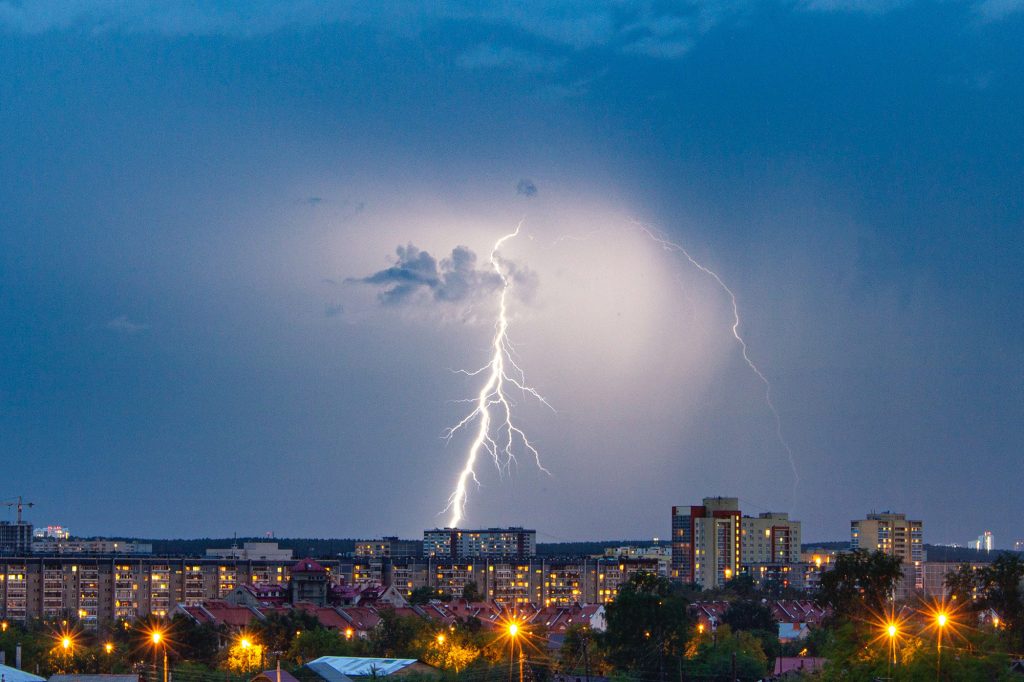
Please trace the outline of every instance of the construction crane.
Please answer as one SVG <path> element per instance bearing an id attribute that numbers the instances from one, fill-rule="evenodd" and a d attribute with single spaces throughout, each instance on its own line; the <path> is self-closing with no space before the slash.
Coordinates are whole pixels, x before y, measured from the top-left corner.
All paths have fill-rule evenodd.
<path id="1" fill-rule="evenodd" d="M 32 508 L 36 504 L 33 502 L 24 502 L 22 496 L 18 496 L 16 499 L 12 499 L 1 502 L 0 504 L 9 508 L 16 507 L 17 511 L 17 524 L 23 524 L 22 514 L 24 507 Z"/>

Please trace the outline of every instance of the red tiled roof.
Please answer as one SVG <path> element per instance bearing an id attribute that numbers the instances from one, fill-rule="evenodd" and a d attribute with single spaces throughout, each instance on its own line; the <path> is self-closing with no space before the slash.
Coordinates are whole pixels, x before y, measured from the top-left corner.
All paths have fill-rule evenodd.
<path id="1" fill-rule="evenodd" d="M 325 573 L 326 569 L 316 561 L 310 558 L 299 560 L 290 570 L 291 573 Z"/>

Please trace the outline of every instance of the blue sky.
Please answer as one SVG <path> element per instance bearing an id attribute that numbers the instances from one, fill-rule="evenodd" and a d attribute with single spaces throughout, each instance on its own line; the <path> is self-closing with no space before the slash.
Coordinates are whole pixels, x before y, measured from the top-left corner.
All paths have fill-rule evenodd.
<path id="1" fill-rule="evenodd" d="M 467 505 L 468 523 L 530 525 L 545 539 L 667 536 L 670 507 L 713 495 L 738 495 L 748 511 L 791 510 L 808 540 L 845 538 L 850 518 L 888 508 L 925 519 L 928 542 L 963 542 L 989 529 L 1003 546 L 1024 535 L 1017 481 L 1021 472 L 1024 179 L 1024 2 L 566 2 L 478 4 L 220 3 L 82 2 L 0 2 L 0 429 L 6 497 L 23 494 L 37 502 L 32 519 L 88 533 L 153 535 L 410 535 L 437 524 L 468 443 L 439 437 L 462 413 L 474 381 L 450 371 L 484 364 L 495 304 L 484 277 L 458 297 L 416 296 L 389 306 L 376 286 L 352 282 L 395 264 L 396 248 L 414 245 L 439 261 L 464 245 L 483 269 L 492 243 L 524 218 L 524 233 L 502 253 L 533 279 L 514 301 L 513 330 L 523 367 L 556 411 L 521 402 L 519 417 L 539 446 L 549 477 L 524 460 L 508 477 L 484 466 Z M 769 381 L 800 479 L 797 488 L 760 385 L 731 337 L 729 300 L 704 274 L 647 239 L 638 224 L 660 232 L 719 274 L 736 295 L 750 354 Z"/>

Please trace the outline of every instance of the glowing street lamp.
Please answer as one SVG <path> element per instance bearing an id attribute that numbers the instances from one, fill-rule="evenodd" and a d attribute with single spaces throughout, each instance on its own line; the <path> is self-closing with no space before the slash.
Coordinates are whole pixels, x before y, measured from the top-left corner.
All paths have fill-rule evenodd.
<path id="1" fill-rule="evenodd" d="M 889 679 L 892 679 L 892 668 L 895 663 L 895 640 L 898 633 L 898 627 L 896 623 L 891 620 L 886 627 L 886 633 L 889 639 L 889 656 L 887 656 L 889 673 L 888 674 Z"/>
<path id="2" fill-rule="evenodd" d="M 937 628 L 937 656 L 936 679 L 940 679 L 941 673 L 941 660 L 942 638 L 943 631 L 949 621 L 947 614 L 944 611 L 940 611 L 936 614 L 935 621 Z"/>
<path id="3" fill-rule="evenodd" d="M 113 653 L 114 649 L 114 644 L 110 642 L 106 642 L 108 643 L 105 643 L 104 648 L 105 653 L 109 654 Z"/>
<path id="4" fill-rule="evenodd" d="M 163 659 L 163 682 L 168 682 L 168 662 L 167 643 L 163 632 L 158 629 L 153 629 L 150 633 L 149 639 L 156 653 L 157 648 L 162 649 Z"/>

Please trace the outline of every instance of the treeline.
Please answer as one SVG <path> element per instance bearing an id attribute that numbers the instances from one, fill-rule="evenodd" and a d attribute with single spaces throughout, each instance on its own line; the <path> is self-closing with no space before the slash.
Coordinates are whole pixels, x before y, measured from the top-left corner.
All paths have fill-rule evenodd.
<path id="1" fill-rule="evenodd" d="M 353 553 L 357 539 L 319 538 L 294 538 L 232 537 L 228 538 L 157 539 L 137 538 L 123 538 L 127 541 L 152 544 L 154 554 L 170 556 L 203 556 L 207 549 L 241 547 L 246 542 L 277 542 L 280 548 L 293 550 L 295 557 L 335 558 Z M 648 547 L 656 544 L 649 540 L 608 540 L 598 541 L 537 543 L 537 554 L 544 557 L 563 556 L 582 556 L 602 554 L 606 548 L 624 546 Z"/>
<path id="2" fill-rule="evenodd" d="M 329 558 L 352 553 L 355 549 L 356 539 L 314 538 L 290 538 L 239 537 L 235 538 L 157 539 L 128 538 L 133 541 L 152 544 L 154 554 L 173 556 L 203 556 L 207 549 L 220 549 L 235 546 L 241 547 L 246 542 L 276 542 L 281 549 L 292 549 L 296 558 L 309 557 Z"/>

